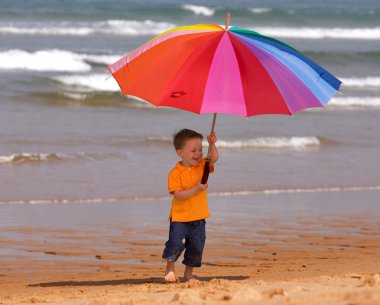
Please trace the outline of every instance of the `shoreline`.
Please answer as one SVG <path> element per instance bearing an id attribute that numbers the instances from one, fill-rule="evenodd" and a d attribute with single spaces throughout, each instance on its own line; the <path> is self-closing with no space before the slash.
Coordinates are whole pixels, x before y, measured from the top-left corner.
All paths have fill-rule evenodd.
<path id="1" fill-rule="evenodd" d="M 161 201 L 126 204 L 121 202 L 117 204 L 15 205 L 1 206 L 0 261 L 0 304 L 75 304 L 86 305 L 166 303 L 196 304 L 225 302 L 231 304 L 320 304 L 321 298 L 325 303 L 342 304 L 358 302 L 362 304 L 375 304 L 380 303 L 380 247 L 378 243 L 380 208 L 377 203 L 378 191 L 358 192 L 286 194 L 209 198 L 213 215 L 208 221 L 207 227 L 208 231 L 203 266 L 194 273 L 200 277 L 201 283 L 182 282 L 175 284 L 163 284 L 164 262 L 161 258 L 162 250 L 167 237 L 167 225 L 166 216 L 169 203 Z M 176 264 L 176 275 L 182 280 L 183 267 L 180 260 Z"/>
<path id="2" fill-rule="evenodd" d="M 17 205 L 30 204 L 35 205 L 58 204 L 108 204 L 124 202 L 129 203 L 149 201 L 171 201 L 171 196 L 166 195 L 140 196 L 127 196 L 109 197 L 89 198 L 85 198 L 37 199 L 0 199 L 0 205 Z M 219 192 L 210 192 L 207 197 L 225 197 L 244 196 L 267 195 L 289 194 L 312 193 L 348 192 L 365 191 L 380 191 L 380 185 L 366 185 L 364 186 L 337 186 L 327 187 L 303 188 L 276 188 L 268 189 L 246 190 L 223 191 Z"/>

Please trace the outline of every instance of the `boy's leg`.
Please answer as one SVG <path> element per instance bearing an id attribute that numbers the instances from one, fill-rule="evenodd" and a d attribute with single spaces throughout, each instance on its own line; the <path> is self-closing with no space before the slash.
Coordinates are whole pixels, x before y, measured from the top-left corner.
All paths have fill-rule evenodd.
<path id="1" fill-rule="evenodd" d="M 188 281 L 193 280 L 198 281 L 198 280 L 195 276 L 194 278 L 193 271 L 193 267 L 187 266 L 185 267 L 184 276 L 185 280 Z"/>
<path id="2" fill-rule="evenodd" d="M 185 245 L 186 249 L 183 262 L 186 266 L 184 274 L 185 279 L 188 280 L 195 279 L 192 273 L 194 267 L 201 267 L 202 256 L 205 244 L 206 237 L 205 220 L 199 220 L 192 223 L 192 229 L 186 240 L 186 244 Z"/>
<path id="3" fill-rule="evenodd" d="M 175 262 L 181 254 L 185 248 L 182 241 L 186 235 L 186 228 L 184 223 L 178 222 L 171 222 L 169 232 L 169 240 L 166 242 L 162 257 L 167 260 L 167 264 L 165 274 L 165 282 L 173 282 L 177 281 L 174 270 L 174 266 Z"/>
<path id="4" fill-rule="evenodd" d="M 174 271 L 175 262 L 173 261 L 167 260 L 167 264 L 165 274 L 164 280 L 165 278 L 165 282 L 176 282 L 177 280 L 176 276 L 175 275 L 175 269 Z"/>

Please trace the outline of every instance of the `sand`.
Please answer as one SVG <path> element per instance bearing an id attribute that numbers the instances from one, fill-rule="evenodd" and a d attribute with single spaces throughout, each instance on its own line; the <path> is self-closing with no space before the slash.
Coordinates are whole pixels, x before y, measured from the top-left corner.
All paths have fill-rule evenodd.
<path id="1" fill-rule="evenodd" d="M 200 282 L 184 282 L 182 275 L 184 266 L 177 262 L 176 272 L 180 279 L 179 283 L 167 284 L 163 282 L 164 264 L 161 255 L 167 232 L 166 226 L 152 224 L 139 227 L 126 225 L 122 226 L 117 222 L 102 226 L 85 223 L 74 228 L 55 228 L 50 225 L 13 225 L 2 229 L 0 269 L 0 304 L 84 304 L 88 305 L 171 304 L 364 304 L 380 304 L 380 245 L 379 241 L 380 225 L 376 214 L 345 217 L 299 217 L 290 221 L 275 217 L 257 218 L 253 227 L 243 221 L 234 223 L 235 230 L 228 230 L 228 224 L 224 218 L 208 223 L 207 244 L 202 267 L 195 270 Z"/>

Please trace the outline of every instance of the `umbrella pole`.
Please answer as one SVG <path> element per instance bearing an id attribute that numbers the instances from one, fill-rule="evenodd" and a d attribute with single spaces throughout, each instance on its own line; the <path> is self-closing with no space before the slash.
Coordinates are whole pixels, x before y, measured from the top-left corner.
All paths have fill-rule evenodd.
<path id="1" fill-rule="evenodd" d="M 203 174 L 201 181 L 201 184 L 205 184 L 207 183 L 210 170 L 210 166 L 211 150 L 211 146 L 209 145 L 207 154 L 205 166 Z M 211 130 L 210 134 L 213 134 L 214 132 L 217 114 L 218 113 L 214 113 L 213 118 Z M 228 12 L 226 16 L 226 21 L 225 30 L 228 30 L 229 28 L 230 17 L 230 13 Z"/>
<path id="2" fill-rule="evenodd" d="M 213 118 L 212 124 L 211 128 L 210 135 L 214 133 L 215 126 L 216 122 L 217 113 L 214 113 Z M 208 148 L 207 158 L 208 160 L 210 159 L 211 149 L 210 144 Z"/>
<path id="3" fill-rule="evenodd" d="M 229 28 L 230 16 L 230 12 L 228 12 L 226 16 L 226 22 L 225 29 L 228 30 Z"/>
<path id="4" fill-rule="evenodd" d="M 210 163 L 211 151 L 211 147 L 209 144 L 208 151 L 205 166 L 203 174 L 201 181 L 201 184 L 205 184 L 207 183 L 210 170 Z M 215 125 L 216 121 L 217 113 L 214 113 L 213 118 L 211 130 L 210 134 L 212 134 L 214 133 Z"/>

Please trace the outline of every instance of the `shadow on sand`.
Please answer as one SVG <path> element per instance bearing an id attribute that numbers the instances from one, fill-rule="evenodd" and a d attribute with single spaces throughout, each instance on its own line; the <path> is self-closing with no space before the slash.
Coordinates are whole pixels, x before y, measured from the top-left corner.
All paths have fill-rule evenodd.
<path id="1" fill-rule="evenodd" d="M 74 286 L 72 287 L 79 286 L 96 286 L 119 285 L 129 285 L 133 284 L 137 285 L 139 284 L 156 283 L 163 284 L 164 282 L 163 278 L 158 278 L 150 277 L 152 278 L 134 279 L 124 279 L 114 280 L 92 281 L 70 281 L 52 282 L 32 284 L 28 285 L 28 287 L 61 287 Z M 199 281 L 206 282 L 216 279 L 221 279 L 235 281 L 244 280 L 250 278 L 246 276 L 218 276 L 214 277 L 198 277 Z M 182 284 L 185 281 L 181 281 Z"/>

